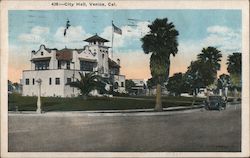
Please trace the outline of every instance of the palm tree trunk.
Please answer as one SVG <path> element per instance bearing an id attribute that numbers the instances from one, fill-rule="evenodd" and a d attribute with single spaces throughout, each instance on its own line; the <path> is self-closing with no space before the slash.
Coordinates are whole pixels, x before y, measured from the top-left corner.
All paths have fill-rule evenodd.
<path id="1" fill-rule="evenodd" d="M 233 101 L 236 102 L 237 102 L 237 90 L 238 89 L 234 88 L 234 97 Z"/>
<path id="2" fill-rule="evenodd" d="M 155 111 L 163 111 L 161 97 L 161 86 L 158 82 L 157 87 L 156 96 L 156 100 Z"/>

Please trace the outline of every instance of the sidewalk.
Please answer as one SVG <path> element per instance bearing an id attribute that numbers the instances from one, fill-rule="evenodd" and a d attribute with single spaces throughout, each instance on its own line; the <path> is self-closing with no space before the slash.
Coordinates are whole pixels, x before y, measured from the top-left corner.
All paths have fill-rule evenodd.
<path id="1" fill-rule="evenodd" d="M 85 111 L 53 111 L 43 112 L 42 114 L 38 114 L 34 111 L 9 111 L 8 114 L 10 116 L 21 116 L 19 115 L 26 116 L 142 116 L 171 115 L 176 114 L 189 113 L 203 110 L 204 106 L 202 103 L 201 105 L 187 106 L 183 106 L 173 107 L 163 108 L 163 112 L 155 112 L 154 109 L 139 109 L 119 110 L 105 110 Z M 239 107 L 236 105 L 240 105 L 240 101 L 239 103 L 228 103 L 227 107 L 230 109 L 231 108 L 235 108 Z"/>

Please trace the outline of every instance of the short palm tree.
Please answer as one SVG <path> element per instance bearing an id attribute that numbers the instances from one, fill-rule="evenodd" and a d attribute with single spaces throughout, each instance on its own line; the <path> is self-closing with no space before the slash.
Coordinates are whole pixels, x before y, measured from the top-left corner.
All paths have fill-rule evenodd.
<path id="1" fill-rule="evenodd" d="M 101 76 L 99 76 L 96 72 L 84 73 L 79 72 L 80 78 L 81 79 L 76 79 L 76 81 L 67 83 L 65 84 L 68 85 L 72 87 L 78 88 L 80 90 L 81 94 L 85 100 L 87 97 L 92 90 L 97 89 L 99 90 L 103 88 L 104 87 L 103 84 L 104 84 L 102 80 Z"/>
<path id="2" fill-rule="evenodd" d="M 156 18 L 148 27 L 150 28 L 150 32 L 144 36 L 141 40 L 143 44 L 142 45 L 143 50 L 145 54 L 151 54 L 150 61 L 150 68 L 152 77 L 156 79 L 157 81 L 157 88 L 156 101 L 155 110 L 158 111 L 162 111 L 161 92 L 161 87 L 164 82 L 166 82 L 169 76 L 170 61 L 170 57 L 171 53 L 174 57 L 177 54 L 178 50 L 178 46 L 177 37 L 179 34 L 172 22 L 168 22 L 167 18 L 160 19 Z"/>

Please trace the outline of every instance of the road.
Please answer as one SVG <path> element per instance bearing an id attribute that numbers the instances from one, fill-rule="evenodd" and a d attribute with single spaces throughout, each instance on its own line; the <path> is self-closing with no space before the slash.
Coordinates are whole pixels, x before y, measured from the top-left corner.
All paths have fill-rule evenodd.
<path id="1" fill-rule="evenodd" d="M 110 116 L 62 115 L 40 115 L 18 114 L 9 116 L 9 151 L 42 152 L 73 152 L 82 151 L 97 152 L 101 151 L 118 152 L 149 152 L 153 151 L 164 152 L 169 152 L 220 151 L 241 151 L 241 108 L 229 108 L 224 111 L 210 111 L 200 110 L 187 113 L 180 113 L 172 115 L 144 116 Z"/>

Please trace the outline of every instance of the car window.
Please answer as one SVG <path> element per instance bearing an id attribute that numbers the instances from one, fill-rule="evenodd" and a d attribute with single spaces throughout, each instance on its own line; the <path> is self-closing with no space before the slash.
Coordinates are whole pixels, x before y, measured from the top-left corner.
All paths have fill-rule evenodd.
<path id="1" fill-rule="evenodd" d="M 211 101 L 220 101 L 222 99 L 220 97 L 216 96 L 210 96 L 209 99 Z"/>

